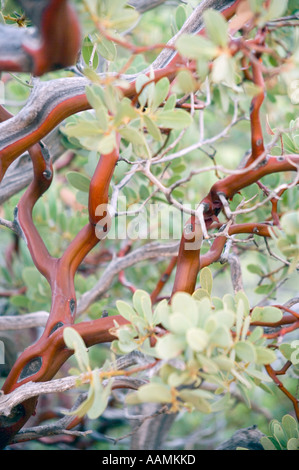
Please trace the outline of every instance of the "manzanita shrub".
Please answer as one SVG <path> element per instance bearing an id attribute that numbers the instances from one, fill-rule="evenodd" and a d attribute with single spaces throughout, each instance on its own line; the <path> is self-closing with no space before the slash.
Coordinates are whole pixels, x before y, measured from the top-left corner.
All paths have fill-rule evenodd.
<path id="1" fill-rule="evenodd" d="M 189 428 L 203 430 L 208 416 L 226 416 L 227 432 L 246 427 L 258 416 L 265 434 L 257 444 L 267 450 L 298 450 L 299 301 L 297 296 L 299 249 L 298 156 L 299 143 L 298 6 L 295 0 L 211 0 L 175 2 L 139 0 L 39 0 L 3 0 L 0 15 L 0 223 L 1 227 L 0 298 L 0 346 L 4 345 L 11 360 L 2 374 L 0 404 L 0 448 L 30 447 L 30 441 L 40 439 L 44 444 L 65 442 L 72 448 L 109 446 L 132 437 L 132 448 L 167 446 L 168 427 L 159 423 L 183 419 L 177 447 L 205 447 L 203 432 L 195 445 Z M 138 410 L 140 425 L 117 438 L 106 437 L 101 427 L 112 409 L 128 427 L 127 410 Z M 77 402 L 65 395 L 62 414 L 48 395 L 78 388 Z M 230 425 L 231 412 L 238 402 L 249 410 Z M 216 433 L 213 448 L 225 437 Z"/>

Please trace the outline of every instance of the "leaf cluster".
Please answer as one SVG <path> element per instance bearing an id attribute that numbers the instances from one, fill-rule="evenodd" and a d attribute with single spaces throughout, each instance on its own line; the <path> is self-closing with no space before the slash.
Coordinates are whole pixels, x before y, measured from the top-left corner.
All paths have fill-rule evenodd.
<path id="1" fill-rule="evenodd" d="M 261 443 L 265 450 L 299 450 L 299 431 L 298 422 L 290 415 L 284 415 L 280 423 L 277 419 L 272 420 L 269 426 L 269 435 L 261 438 Z"/>
<path id="2" fill-rule="evenodd" d="M 201 287 L 192 296 L 186 293 L 179 292 L 174 295 L 170 306 L 166 300 L 159 303 L 152 313 L 150 298 L 145 291 L 137 291 L 133 297 L 133 307 L 122 301 L 117 301 L 117 310 L 131 323 L 117 329 L 118 340 L 112 344 L 113 352 L 123 354 L 138 349 L 162 361 L 158 375 L 148 384 L 143 386 L 136 392 L 128 396 L 128 403 L 137 403 L 148 401 L 172 404 L 173 409 L 187 408 L 210 412 L 229 399 L 231 384 L 234 382 L 248 403 L 248 391 L 257 385 L 266 388 L 264 383 L 270 380 L 262 371 L 263 365 L 271 363 L 276 360 L 276 354 L 267 347 L 262 327 L 251 325 L 255 322 L 278 322 L 282 316 L 281 310 L 273 307 L 255 308 L 251 313 L 248 299 L 244 292 L 239 292 L 234 296 L 227 294 L 222 298 L 212 297 L 212 274 L 207 267 L 201 271 Z M 201 388 L 204 383 L 213 384 L 215 394 Z M 225 398 L 220 403 L 215 397 L 223 394 Z"/>
<path id="3" fill-rule="evenodd" d="M 117 133 L 129 144 L 133 145 L 134 153 L 144 158 L 149 158 L 151 153 L 148 143 L 147 135 L 157 142 L 163 142 L 161 130 L 166 129 L 180 130 L 191 125 L 192 119 L 189 113 L 180 109 L 175 109 L 176 98 L 174 94 L 170 94 L 170 84 L 166 76 L 154 84 L 151 77 L 140 74 L 136 82 L 136 90 L 139 107 L 134 106 L 130 100 L 117 90 L 116 86 L 108 85 L 104 88 L 99 84 L 87 87 L 86 92 L 88 100 L 94 111 L 83 113 L 79 116 L 72 117 L 62 129 L 63 134 L 73 143 L 79 145 L 88 150 L 95 151 L 105 154 L 111 153 L 116 146 Z M 163 104 L 163 109 L 159 107 Z"/>

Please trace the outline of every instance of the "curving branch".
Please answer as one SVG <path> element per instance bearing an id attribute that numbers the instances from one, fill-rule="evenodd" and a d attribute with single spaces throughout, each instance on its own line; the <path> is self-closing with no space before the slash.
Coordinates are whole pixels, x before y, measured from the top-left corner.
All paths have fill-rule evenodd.
<path id="1" fill-rule="evenodd" d="M 0 71 L 25 72 L 39 76 L 51 71 L 67 67 L 72 65 L 76 62 L 81 44 L 81 36 L 79 23 L 76 15 L 73 9 L 67 0 L 39 0 L 39 2 L 35 2 L 31 0 L 15 0 L 23 10 L 26 16 L 30 18 L 34 27 L 28 28 L 23 27 L 19 28 L 8 25 L 0 25 Z"/>

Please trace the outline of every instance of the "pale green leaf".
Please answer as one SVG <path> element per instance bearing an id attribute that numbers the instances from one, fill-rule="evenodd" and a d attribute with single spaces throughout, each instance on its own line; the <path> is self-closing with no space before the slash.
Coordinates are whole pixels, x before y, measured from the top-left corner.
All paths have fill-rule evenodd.
<path id="1" fill-rule="evenodd" d="M 256 359 L 256 355 L 255 348 L 252 343 L 245 341 L 238 341 L 235 345 L 234 347 L 236 352 L 239 359 L 247 363 L 247 362 L 251 363 L 255 361 Z"/>
<path id="2" fill-rule="evenodd" d="M 165 360 L 171 359 L 176 357 L 180 355 L 183 351 L 185 347 L 185 343 L 184 339 L 177 336 L 171 333 L 164 335 L 162 338 L 158 338 L 156 346 L 156 352 L 158 357 Z"/>
<path id="3" fill-rule="evenodd" d="M 186 332 L 187 330 L 193 326 L 189 319 L 182 313 L 178 312 L 173 312 L 169 317 L 169 330 L 174 333 L 177 334 L 182 334 Z"/>
<path id="4" fill-rule="evenodd" d="M 276 360 L 276 356 L 275 352 L 267 348 L 263 347 L 257 347 L 255 348 L 257 357 L 256 360 L 256 364 L 264 364 L 262 365 L 270 364 Z"/>
<path id="5" fill-rule="evenodd" d="M 200 352 L 204 350 L 207 346 L 209 341 L 209 336 L 205 330 L 198 328 L 192 328 L 187 330 L 186 336 L 187 342 L 193 351 Z"/>
<path id="6" fill-rule="evenodd" d="M 268 306 L 266 307 L 255 307 L 252 312 L 251 318 L 251 322 L 255 322 L 274 323 L 279 322 L 282 318 L 283 314 L 280 308 Z"/>
<path id="7" fill-rule="evenodd" d="M 154 310 L 153 319 L 155 325 L 162 323 L 161 324 L 167 329 L 169 329 L 169 322 L 170 312 L 171 310 L 166 299 L 165 299 L 158 303 Z"/>
<path id="8" fill-rule="evenodd" d="M 158 127 L 152 118 L 147 115 L 144 115 L 143 117 L 145 125 L 149 134 L 157 141 L 160 142 L 162 141 L 162 135 Z"/>
<path id="9" fill-rule="evenodd" d="M 90 64 L 92 55 L 94 50 L 94 45 L 88 36 L 87 35 L 84 39 L 83 43 L 82 52 L 82 56 L 86 65 L 88 66 L 91 65 L 91 67 L 95 70 L 96 70 L 99 64 L 99 57 L 97 51 L 94 55 L 93 59 L 92 64 Z"/>
<path id="10" fill-rule="evenodd" d="M 219 84 L 223 84 L 229 87 L 235 87 L 235 63 L 234 58 L 226 54 L 222 54 L 214 60 L 212 69 L 211 78 L 213 82 Z"/>
<path id="11" fill-rule="evenodd" d="M 201 287 L 209 293 L 210 296 L 212 292 L 213 282 L 213 277 L 211 271 L 208 267 L 204 267 L 200 272 L 200 281 Z"/>
<path id="12" fill-rule="evenodd" d="M 132 307 L 128 304 L 125 302 L 121 300 L 117 300 L 119 301 L 116 301 L 116 306 L 119 313 L 122 316 L 127 320 L 131 322 L 136 317 L 136 313 Z"/>
<path id="13" fill-rule="evenodd" d="M 173 129 L 180 130 L 190 126 L 192 123 L 192 118 L 189 113 L 185 111 L 180 109 L 171 111 L 164 110 L 166 109 L 156 112 L 156 124 L 160 127 Z"/>
<path id="14" fill-rule="evenodd" d="M 166 385 L 157 383 L 150 383 L 140 387 L 137 393 L 139 398 L 141 402 L 150 403 L 171 403 L 172 399 L 172 396 L 170 387 Z"/>
<path id="15" fill-rule="evenodd" d="M 207 33 L 213 43 L 223 48 L 227 47 L 228 41 L 228 25 L 222 14 L 216 10 L 208 9 L 203 13 L 203 17 Z"/>
<path id="16" fill-rule="evenodd" d="M 104 95 L 104 91 L 101 86 L 97 85 L 93 85 L 91 86 L 87 86 L 85 90 L 86 94 L 86 96 L 91 106 L 95 109 L 104 109 L 105 107 Z"/>
<path id="17" fill-rule="evenodd" d="M 134 292 L 132 300 L 133 300 L 133 305 L 136 311 L 139 315 L 143 317 L 144 315 L 143 307 L 142 303 L 142 299 L 145 297 L 149 298 L 149 302 L 151 307 L 151 302 L 149 294 L 146 291 L 139 289 Z"/>
<path id="18" fill-rule="evenodd" d="M 265 436 L 263 436 L 260 441 L 262 446 L 263 446 L 264 450 L 269 451 L 273 450 L 277 450 L 277 446 L 274 445 L 273 441 L 269 438 Z"/>
<path id="19" fill-rule="evenodd" d="M 185 94 L 191 93 L 195 91 L 197 87 L 197 86 L 196 82 L 191 73 L 187 70 L 182 70 L 177 74 L 175 86 L 175 90 L 177 90 L 177 86 L 179 88 L 178 92 L 179 91 Z"/>
<path id="20" fill-rule="evenodd" d="M 195 36 L 187 34 L 182 34 L 176 42 L 176 46 L 178 50 L 181 55 L 190 59 L 205 59 L 207 60 L 212 59 L 216 56 L 218 52 L 218 48 L 213 42 L 208 39 L 198 35 Z"/>
<path id="21" fill-rule="evenodd" d="M 292 438 L 288 441 L 287 446 L 287 450 L 297 450 L 298 452 L 299 448 L 299 439 L 297 438 Z"/>
<path id="22" fill-rule="evenodd" d="M 290 415 L 284 415 L 282 419 L 282 423 L 281 421 L 284 430 L 288 438 L 288 439 L 293 438 L 298 438 L 299 436 L 299 430 L 298 425 L 295 419 L 295 418 Z"/>
<path id="23" fill-rule="evenodd" d="M 168 78 L 167 77 L 163 77 L 162 79 L 157 82 L 155 86 L 153 102 L 152 103 L 152 107 L 154 110 L 158 108 L 166 99 L 168 95 L 170 87 L 170 83 Z"/>
<path id="24" fill-rule="evenodd" d="M 182 390 L 179 394 L 180 397 L 184 402 L 192 404 L 196 409 L 197 410 L 203 413 L 211 413 L 212 409 L 210 403 L 200 394 L 201 390 Z"/>
<path id="25" fill-rule="evenodd" d="M 117 55 L 117 50 L 115 45 L 114 42 L 113 42 L 109 40 L 105 37 L 101 35 L 98 35 L 97 49 L 100 55 L 105 59 L 112 62 L 116 59 Z"/>
<path id="26" fill-rule="evenodd" d="M 231 347 L 232 343 L 232 338 L 230 332 L 228 328 L 222 325 L 219 325 L 213 332 L 210 337 L 210 343 L 215 346 L 223 348 L 227 348 Z"/>
<path id="27" fill-rule="evenodd" d="M 186 316 L 193 325 L 195 325 L 197 321 L 198 315 L 198 307 L 196 302 L 190 294 L 182 292 L 176 292 L 172 298 L 171 306 L 173 312 L 177 312 L 182 313 Z"/>
<path id="28" fill-rule="evenodd" d="M 202 288 L 198 288 L 192 295 L 192 297 L 196 300 L 200 300 L 204 298 L 205 297 L 210 298 L 210 295 L 208 291 Z"/>
<path id="29" fill-rule="evenodd" d="M 82 338 L 78 332 L 74 328 L 70 327 L 65 327 L 63 331 L 63 336 L 65 344 L 70 349 L 74 350 L 75 357 L 77 361 L 79 367 L 82 372 L 86 372 L 90 366 L 88 351 L 84 342 Z"/>
<path id="30" fill-rule="evenodd" d="M 144 136 L 142 132 L 140 132 L 134 128 L 132 127 L 124 127 L 126 128 L 119 129 L 119 134 L 128 141 L 134 144 L 143 146 L 146 145 L 146 141 Z"/>
<path id="31" fill-rule="evenodd" d="M 92 374 L 92 378 L 93 378 L 91 386 L 93 387 L 94 391 L 94 399 L 92 405 L 88 411 L 87 414 L 90 419 L 96 419 L 101 416 L 107 407 L 112 388 L 112 380 L 104 387 L 102 385 L 99 374 L 99 370 L 94 370 Z"/>
<path id="32" fill-rule="evenodd" d="M 264 382 L 267 382 L 272 383 L 272 379 L 267 375 L 259 370 L 247 368 L 246 371 L 246 372 L 249 376 Z"/>

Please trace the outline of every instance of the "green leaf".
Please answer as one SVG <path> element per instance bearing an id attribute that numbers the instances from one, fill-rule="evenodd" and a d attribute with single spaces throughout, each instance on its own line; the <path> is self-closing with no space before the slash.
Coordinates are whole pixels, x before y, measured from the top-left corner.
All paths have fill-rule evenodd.
<path id="1" fill-rule="evenodd" d="M 24 295 L 18 295 L 10 298 L 10 303 L 14 306 L 18 308 L 28 308 L 30 304 L 30 300 Z"/>
<path id="2" fill-rule="evenodd" d="M 175 13 L 175 18 L 176 24 L 178 31 L 181 29 L 185 22 L 187 18 L 187 13 L 184 5 L 179 5 Z"/>
<path id="3" fill-rule="evenodd" d="M 287 360 L 290 360 L 293 350 L 293 347 L 292 349 L 291 345 L 292 344 L 284 343 L 279 346 L 280 353 L 281 352 Z"/>
<path id="4" fill-rule="evenodd" d="M 219 325 L 213 332 L 210 337 L 210 343 L 216 347 L 227 348 L 231 347 L 232 343 L 232 338 L 230 332 L 228 328 L 222 325 Z"/>
<path id="5" fill-rule="evenodd" d="M 139 94 L 138 99 L 139 102 L 141 107 L 145 107 L 146 104 L 150 97 L 151 101 L 151 103 L 154 98 L 155 89 L 155 85 L 154 83 L 150 83 L 146 85 L 150 80 L 150 79 L 146 74 L 141 74 L 137 76 L 135 88 L 136 86 L 136 92 Z"/>
<path id="6" fill-rule="evenodd" d="M 218 356 L 214 358 L 214 361 L 221 371 L 230 372 L 234 365 L 234 363 L 231 359 L 224 355 L 222 356 Z"/>
<path id="7" fill-rule="evenodd" d="M 171 390 L 169 386 L 162 384 L 154 383 L 150 383 L 140 387 L 137 393 L 139 398 L 141 402 L 150 403 L 171 403 L 172 397 Z"/>
<path id="8" fill-rule="evenodd" d="M 182 292 L 176 292 L 172 298 L 171 306 L 173 312 L 177 312 L 182 313 L 188 318 L 192 325 L 196 325 L 198 317 L 198 307 L 196 302 L 190 294 Z"/>
<path id="9" fill-rule="evenodd" d="M 199 35 L 195 36 L 187 34 L 182 34 L 176 42 L 176 46 L 180 54 L 185 57 L 191 59 L 204 59 L 208 60 L 213 59 L 217 55 L 218 51 L 218 47 L 210 40 Z"/>
<path id="10" fill-rule="evenodd" d="M 234 377 L 235 375 L 235 377 L 240 383 L 244 385 L 249 389 L 250 389 L 252 388 L 251 384 L 241 373 L 234 369 L 232 369 L 231 372 Z M 247 395 L 243 393 L 244 399 L 247 400 Z M 242 391 L 244 390 L 240 387 L 240 388 Z"/>
<path id="11" fill-rule="evenodd" d="M 218 400 L 211 405 L 211 411 L 214 413 L 228 409 L 231 398 L 229 393 L 226 393 L 223 397 Z"/>
<path id="12" fill-rule="evenodd" d="M 134 292 L 133 297 L 133 304 L 135 309 L 141 317 L 147 318 L 144 311 L 143 300 L 146 297 L 148 306 L 147 310 L 151 320 L 152 315 L 151 314 L 151 300 L 149 295 L 146 291 L 138 289 Z"/>
<path id="13" fill-rule="evenodd" d="M 153 100 L 152 105 L 152 109 L 154 110 L 158 108 L 166 99 L 168 95 L 170 87 L 170 83 L 168 77 L 164 77 L 156 83 L 155 87 Z"/>
<path id="14" fill-rule="evenodd" d="M 293 438 L 298 438 L 299 436 L 298 431 L 299 433 L 298 425 L 295 419 L 295 418 L 290 415 L 284 415 L 282 419 L 282 423 L 281 421 L 284 430 L 288 438 L 288 439 Z"/>
<path id="15" fill-rule="evenodd" d="M 203 396 L 202 397 L 200 392 L 203 392 L 200 390 L 182 390 L 179 394 L 180 398 L 185 402 L 187 403 L 191 403 L 196 409 L 197 410 L 203 413 L 211 413 L 212 409 L 210 404 Z"/>
<path id="16" fill-rule="evenodd" d="M 282 448 L 286 448 L 287 443 L 287 439 L 284 431 L 280 423 L 275 423 L 273 426 L 273 432 L 274 436 L 277 440 Z"/>
<path id="17" fill-rule="evenodd" d="M 267 19 L 270 20 L 278 18 L 282 16 L 286 10 L 288 5 L 288 0 L 271 0 L 267 15 Z"/>
<path id="18" fill-rule="evenodd" d="M 255 293 L 260 294 L 267 294 L 271 292 L 271 291 L 275 286 L 272 284 L 264 284 L 259 286 L 255 289 Z"/>
<path id="19" fill-rule="evenodd" d="M 137 316 L 136 313 L 130 305 L 125 302 L 121 300 L 117 300 L 119 301 L 116 301 L 116 306 L 119 313 L 122 316 L 127 320 L 130 322 L 132 322 L 135 317 Z"/>
<path id="20" fill-rule="evenodd" d="M 195 80 L 191 73 L 187 70 L 182 70 L 184 71 L 181 71 L 177 74 L 175 87 L 179 86 L 178 87 L 180 92 L 187 94 L 195 91 L 197 87 L 196 81 Z"/>
<path id="21" fill-rule="evenodd" d="M 164 111 L 171 111 L 175 108 L 176 104 L 177 97 L 176 94 L 171 94 L 166 102 L 164 106 Z"/>
<path id="22" fill-rule="evenodd" d="M 171 129 L 180 130 L 190 126 L 193 120 L 189 113 L 183 110 L 178 110 L 168 111 L 164 110 L 158 111 L 156 115 L 157 119 L 156 123 L 159 127 L 163 127 L 167 129 L 169 128 Z"/>
<path id="23" fill-rule="evenodd" d="M 270 437 L 263 436 L 260 441 L 261 445 L 263 446 L 264 450 L 269 451 L 274 450 L 278 450 L 278 444 L 276 445 L 274 444 L 273 439 L 268 438 Z"/>
<path id="24" fill-rule="evenodd" d="M 245 311 L 244 304 L 242 301 L 239 301 L 237 305 L 236 320 L 236 338 L 240 338 L 242 330 L 245 315 Z"/>
<path id="25" fill-rule="evenodd" d="M 119 132 L 122 137 L 133 144 L 142 145 L 146 145 L 146 141 L 144 136 L 142 132 L 140 132 L 134 128 L 132 127 L 124 127 L 126 128 L 119 129 Z"/>
<path id="26" fill-rule="evenodd" d="M 262 276 L 264 273 L 263 269 L 258 265 L 253 264 L 249 264 L 248 266 L 247 264 L 247 270 L 252 273 L 257 275 Z"/>
<path id="27" fill-rule="evenodd" d="M 42 279 L 40 274 L 35 267 L 27 267 L 23 269 L 22 274 L 23 281 L 24 281 L 27 287 L 32 288 L 36 290 L 37 285 L 41 282 L 41 278 Z"/>
<path id="28" fill-rule="evenodd" d="M 235 311 L 236 306 L 234 298 L 231 294 L 225 294 L 223 297 L 222 302 L 223 300 L 223 307 L 226 309 L 230 310 Z"/>
<path id="29" fill-rule="evenodd" d="M 200 300 L 204 298 L 205 297 L 210 298 L 210 295 L 208 291 L 204 289 L 200 288 L 199 287 L 192 295 L 192 297 L 196 300 Z"/>
<path id="30" fill-rule="evenodd" d="M 81 418 L 86 415 L 92 406 L 94 401 L 94 391 L 92 387 L 90 387 L 89 390 L 88 394 L 87 399 L 83 401 L 84 402 L 80 404 L 76 410 L 68 412 L 64 412 L 64 414 L 72 416 L 76 416 L 80 418 Z"/>
<path id="31" fill-rule="evenodd" d="M 104 91 L 102 87 L 98 85 L 94 85 L 90 86 L 87 86 L 85 90 L 86 94 L 86 96 L 90 104 L 93 108 L 94 109 L 101 109 L 101 110 L 106 107 L 105 104 L 105 98 Z"/>
<path id="32" fill-rule="evenodd" d="M 93 387 L 94 397 L 93 402 L 88 411 L 87 414 L 90 419 L 96 419 L 101 416 L 107 407 L 112 388 L 112 381 L 110 381 L 104 388 L 101 382 L 98 369 L 92 372 L 92 382 L 91 386 Z"/>
<path id="33" fill-rule="evenodd" d="M 113 15 L 110 19 L 110 26 L 112 29 L 116 29 L 117 31 L 122 32 L 127 30 L 133 27 L 138 20 L 139 16 L 138 12 L 134 8 L 126 7 L 127 8 L 122 8 L 118 10 L 118 15 Z"/>
<path id="34" fill-rule="evenodd" d="M 262 365 L 270 364 L 276 360 L 277 358 L 275 352 L 271 350 L 264 347 L 257 347 L 255 348 L 257 357 L 256 358 L 256 364 L 264 364 Z"/>
<path id="35" fill-rule="evenodd" d="M 152 325 L 153 321 L 152 304 L 150 296 L 147 292 L 145 296 L 144 294 L 141 298 L 141 304 L 144 316 L 144 317 L 147 321 L 150 325 L 151 323 Z"/>
<path id="36" fill-rule="evenodd" d="M 210 296 L 212 292 L 213 282 L 213 277 L 211 271 L 208 267 L 204 267 L 200 272 L 200 281 L 201 287 L 209 293 Z"/>
<path id="37" fill-rule="evenodd" d="M 87 66 L 89 66 L 90 64 L 92 54 L 94 49 L 94 45 L 88 36 L 87 35 L 84 39 L 83 43 L 82 52 L 82 56 Z M 92 64 L 91 65 L 95 71 L 98 67 L 99 63 L 99 57 L 97 51 L 94 55 Z"/>
<path id="38" fill-rule="evenodd" d="M 299 439 L 297 438 L 292 438 L 288 441 L 287 446 L 287 450 L 297 450 L 298 452 L 299 448 Z"/>
<path id="39" fill-rule="evenodd" d="M 281 225 L 283 229 L 287 234 L 291 235 L 295 235 L 299 233 L 299 211 L 295 211 L 297 212 L 291 212 L 284 214 L 281 218 Z"/>
<path id="40" fill-rule="evenodd" d="M 74 328 L 70 327 L 65 327 L 63 331 L 63 336 L 65 344 L 68 348 L 73 350 L 79 367 L 82 372 L 89 370 L 90 365 L 89 360 L 88 351 L 84 342 L 82 338 L 78 332 Z"/>
<path id="41" fill-rule="evenodd" d="M 225 54 L 222 54 L 214 60 L 212 69 L 211 78 L 213 82 L 219 84 L 223 84 L 229 87 L 235 87 L 235 65 L 234 58 Z"/>
<path id="42" fill-rule="evenodd" d="M 115 132 L 111 132 L 111 133 L 100 138 L 97 143 L 96 150 L 103 155 L 108 155 L 112 152 L 115 147 L 116 149 L 116 136 Z"/>
<path id="43" fill-rule="evenodd" d="M 97 35 L 98 41 L 97 45 L 97 49 L 100 55 L 105 59 L 111 62 L 112 62 L 116 59 L 117 55 L 117 50 L 115 45 L 114 42 L 113 42 L 109 40 L 105 37 L 100 35 Z"/>
<path id="44" fill-rule="evenodd" d="M 70 171 L 72 172 L 68 172 L 66 176 L 69 183 L 76 189 L 83 192 L 88 193 L 89 191 L 90 184 L 90 180 L 87 176 L 80 174 L 81 173 Z"/>
<path id="45" fill-rule="evenodd" d="M 272 383 L 272 379 L 269 376 L 258 370 L 254 369 L 247 368 L 246 371 L 246 372 L 249 376 L 259 380 L 260 381 Z"/>
<path id="46" fill-rule="evenodd" d="M 203 13 L 203 17 L 207 33 L 213 43 L 223 48 L 227 47 L 228 41 L 228 24 L 221 13 L 215 10 L 209 9 Z"/>
<path id="47" fill-rule="evenodd" d="M 164 299 L 155 307 L 153 317 L 154 324 L 156 325 L 161 323 L 166 329 L 169 329 L 169 319 L 171 310 L 166 299 Z"/>
<path id="48" fill-rule="evenodd" d="M 219 310 L 213 314 L 213 318 L 216 319 L 216 320 L 219 325 L 223 325 L 230 329 L 232 328 L 235 322 L 235 316 L 234 312 L 226 310 Z"/>
<path id="49" fill-rule="evenodd" d="M 258 326 L 252 330 L 250 336 L 249 334 L 248 341 L 255 343 L 259 341 L 263 336 L 263 334 L 264 332 L 262 327 Z"/>
<path id="50" fill-rule="evenodd" d="M 235 303 L 237 306 L 240 300 L 243 304 L 243 311 L 245 316 L 247 316 L 249 314 L 250 310 L 250 304 L 248 298 L 244 292 L 244 291 L 239 290 L 235 295 Z"/>
<path id="51" fill-rule="evenodd" d="M 193 326 L 189 319 L 182 313 L 177 312 L 173 312 L 169 317 L 169 330 L 173 333 L 178 334 L 182 334 L 186 332 L 187 330 Z"/>
<path id="52" fill-rule="evenodd" d="M 256 356 L 255 347 L 250 342 L 246 341 L 240 341 L 235 344 L 234 348 L 238 357 L 241 361 L 252 363 L 256 361 Z"/>
<path id="53" fill-rule="evenodd" d="M 204 350 L 207 346 L 209 341 L 209 336 L 205 330 L 198 328 L 192 328 L 187 330 L 186 336 L 187 342 L 193 351 L 200 352 Z"/>
<path id="54" fill-rule="evenodd" d="M 149 189 L 148 188 L 145 184 L 141 184 L 139 188 L 139 195 L 141 199 L 142 200 L 146 200 L 150 195 Z"/>
<path id="55" fill-rule="evenodd" d="M 114 125 L 118 127 L 121 123 L 129 118 L 129 120 L 132 120 L 138 118 L 138 113 L 135 107 L 133 106 L 132 105 L 130 100 L 126 97 L 124 97 L 118 106 L 116 114 L 114 118 Z"/>
<path id="56" fill-rule="evenodd" d="M 268 306 L 266 307 L 255 307 L 252 312 L 251 318 L 251 322 L 257 322 L 274 323 L 279 322 L 282 318 L 283 314 L 281 310 L 281 309 L 274 307 Z"/>
<path id="57" fill-rule="evenodd" d="M 144 115 L 143 118 L 145 125 L 149 134 L 157 141 L 161 142 L 162 140 L 162 135 L 158 127 L 152 118 L 147 115 Z"/>
<path id="58" fill-rule="evenodd" d="M 177 336 L 171 333 L 164 335 L 162 338 L 158 338 L 156 346 L 156 352 L 158 357 L 162 359 L 167 360 L 174 358 L 180 355 L 183 351 L 185 347 L 185 343 L 184 339 Z"/>

